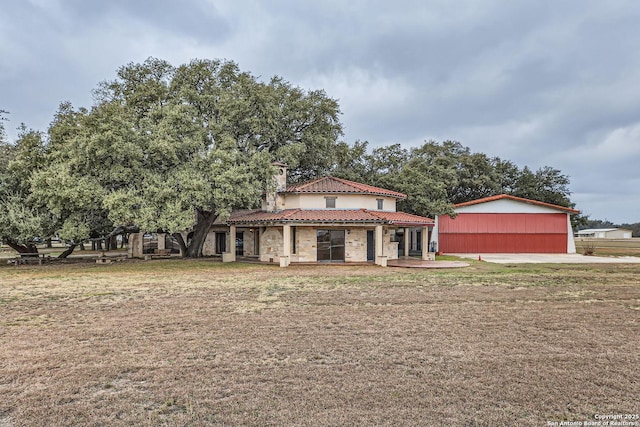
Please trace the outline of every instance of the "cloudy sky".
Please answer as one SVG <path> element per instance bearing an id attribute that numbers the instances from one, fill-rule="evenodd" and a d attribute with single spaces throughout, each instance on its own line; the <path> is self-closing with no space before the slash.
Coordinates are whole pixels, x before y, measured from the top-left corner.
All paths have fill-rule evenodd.
<path id="1" fill-rule="evenodd" d="M 120 66 L 154 56 L 178 66 L 194 58 L 222 58 L 236 61 L 240 67 L 266 80 L 276 74 L 305 89 L 325 89 L 328 95 L 340 101 L 346 141 L 367 140 L 372 147 L 397 143 L 409 148 L 430 140 L 457 140 L 474 150 L 536 168 L 549 165 L 570 176 L 573 202 L 592 218 L 622 222 L 640 222 L 640 2 L 633 0 L 454 0 L 252 0 L 7 0 L 0 7 L 0 108 L 10 112 L 5 126 L 12 139 L 20 122 L 45 131 L 61 101 L 70 100 L 76 107 L 92 105 L 91 92 L 100 81 L 112 79 Z"/>

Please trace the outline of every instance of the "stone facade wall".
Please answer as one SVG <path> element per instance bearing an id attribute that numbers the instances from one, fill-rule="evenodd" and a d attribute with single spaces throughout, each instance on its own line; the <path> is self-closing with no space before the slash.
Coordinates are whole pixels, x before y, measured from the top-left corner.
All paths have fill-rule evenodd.
<path id="1" fill-rule="evenodd" d="M 283 252 L 283 242 L 282 227 L 267 227 L 260 237 L 260 261 L 267 262 L 279 262 L 279 258 Z"/>
<path id="2" fill-rule="evenodd" d="M 203 256 L 212 256 L 216 255 L 215 250 L 215 232 L 213 231 L 209 231 L 205 240 L 203 247 Z"/>
<path id="3" fill-rule="evenodd" d="M 345 262 L 367 262 L 367 230 L 363 228 L 353 228 L 351 229 L 346 229 L 350 231 L 345 233 Z"/>
<path id="4" fill-rule="evenodd" d="M 291 261 L 294 262 L 317 262 L 317 244 L 316 229 L 312 227 L 296 227 L 296 237 L 295 241 L 296 249 L 296 254 L 292 254 Z"/>
<path id="5" fill-rule="evenodd" d="M 258 229 L 238 229 L 237 232 L 243 232 L 243 256 L 255 256 L 255 236 L 258 235 L 259 231 Z"/>
<path id="6" fill-rule="evenodd" d="M 383 256 L 387 256 L 387 260 L 398 259 L 398 250 L 399 242 L 392 242 L 390 239 L 390 233 L 384 235 L 384 241 Z"/>
<path id="7" fill-rule="evenodd" d="M 297 227 L 296 232 L 296 253 L 291 256 L 291 262 L 317 262 L 317 229 L 336 229 L 329 227 Z M 345 262 L 367 262 L 367 228 L 359 227 L 350 227 L 345 229 Z M 391 259 L 398 259 L 398 242 L 391 242 L 391 233 L 383 234 L 383 247 L 384 255 Z"/>
<path id="8" fill-rule="evenodd" d="M 330 229 L 321 227 L 309 227 L 295 226 L 295 244 L 296 252 L 291 254 L 291 262 L 317 262 L 317 229 Z M 345 232 L 345 262 L 367 262 L 367 234 L 365 228 L 344 228 Z M 276 263 L 283 252 L 282 227 L 267 227 L 260 240 L 260 260 L 267 262 L 271 260 Z M 245 247 L 248 245 L 245 240 Z M 384 236 L 388 240 L 388 236 Z"/>

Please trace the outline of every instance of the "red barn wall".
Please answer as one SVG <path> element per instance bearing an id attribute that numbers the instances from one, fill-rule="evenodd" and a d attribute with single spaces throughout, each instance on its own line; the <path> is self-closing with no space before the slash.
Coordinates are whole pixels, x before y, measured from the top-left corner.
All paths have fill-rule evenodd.
<path id="1" fill-rule="evenodd" d="M 567 253 L 567 216 L 563 213 L 461 213 L 454 219 L 448 216 L 439 216 L 439 251 L 448 253 Z"/>

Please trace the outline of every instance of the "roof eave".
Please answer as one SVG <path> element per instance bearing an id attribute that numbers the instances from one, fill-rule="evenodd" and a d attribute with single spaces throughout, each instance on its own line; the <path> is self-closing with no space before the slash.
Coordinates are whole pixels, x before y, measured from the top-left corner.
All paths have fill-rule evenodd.
<path id="1" fill-rule="evenodd" d="M 316 224 L 327 225 L 337 225 L 335 226 L 344 225 L 362 224 L 381 225 L 387 225 L 392 224 L 388 221 L 356 220 L 347 220 L 343 221 L 327 220 L 276 220 L 274 221 L 239 221 L 229 222 L 228 225 L 243 226 L 241 225 L 264 226 L 283 225 L 287 224 L 292 225 L 312 225 Z"/>
<path id="2" fill-rule="evenodd" d="M 356 192 L 346 191 L 342 192 L 338 191 L 304 191 L 288 190 L 283 191 L 278 194 L 293 194 L 297 195 L 304 194 L 341 194 L 362 195 L 377 196 L 394 198 L 397 200 L 403 200 L 407 198 L 406 194 L 402 196 L 393 194 L 383 193 L 363 192 L 365 191 Z"/>
<path id="3" fill-rule="evenodd" d="M 510 200 L 517 202 L 525 203 L 530 204 L 536 206 L 541 206 L 550 208 L 565 212 L 571 214 L 577 214 L 581 213 L 581 211 L 571 208 L 553 204 L 515 196 L 504 194 L 495 196 L 491 196 L 484 198 L 467 202 L 452 205 L 455 208 L 460 208 L 484 203 L 488 203 L 503 199 Z"/>

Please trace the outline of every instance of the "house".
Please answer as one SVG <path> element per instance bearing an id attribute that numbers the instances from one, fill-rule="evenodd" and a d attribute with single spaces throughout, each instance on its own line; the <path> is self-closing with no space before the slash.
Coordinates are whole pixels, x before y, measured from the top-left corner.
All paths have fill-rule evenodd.
<path id="1" fill-rule="evenodd" d="M 307 263 L 324 262 L 331 263 L 372 262 L 385 267 L 387 260 L 398 259 L 398 246 L 402 242 L 403 255 L 408 255 L 412 245 L 411 236 L 419 236 L 422 259 L 432 259 L 433 254 L 428 252 L 429 231 L 434 225 L 433 219 L 396 211 L 397 202 L 406 198 L 406 194 L 330 176 L 326 176 L 299 184 L 287 185 L 287 166 L 276 162 L 275 191 L 264 195 L 261 210 L 235 210 L 225 223 L 216 223 L 211 229 L 203 250 L 204 255 L 221 255 L 226 262 L 235 261 L 238 256 L 256 258 L 263 262 L 274 262 L 286 267 L 291 263 Z"/>
<path id="2" fill-rule="evenodd" d="M 437 247 L 438 252 L 453 253 L 576 253 L 576 248 L 569 215 L 580 213 L 574 209 L 533 200 L 503 194 L 454 205 L 456 216 L 453 218 L 447 215 L 437 216 L 432 236 L 432 245 Z"/>
<path id="3" fill-rule="evenodd" d="M 589 229 L 579 230 L 576 235 L 577 237 L 584 238 L 613 239 L 631 239 L 632 237 L 633 231 L 628 229 L 618 228 L 603 228 L 599 229 Z"/>

